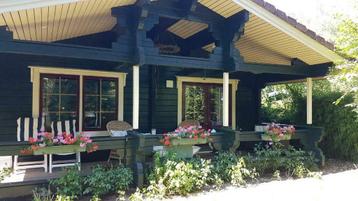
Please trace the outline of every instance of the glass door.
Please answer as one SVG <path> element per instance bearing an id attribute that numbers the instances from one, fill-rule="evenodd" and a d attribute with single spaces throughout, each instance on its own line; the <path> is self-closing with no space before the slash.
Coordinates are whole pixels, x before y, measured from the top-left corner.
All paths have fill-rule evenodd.
<path id="1" fill-rule="evenodd" d="M 223 89 L 222 85 L 218 84 L 196 83 L 183 83 L 183 120 L 195 120 L 199 121 L 202 126 L 206 128 L 214 128 L 221 127 L 223 124 L 222 117 L 223 119 Z M 231 101 L 229 106 L 231 109 Z"/>

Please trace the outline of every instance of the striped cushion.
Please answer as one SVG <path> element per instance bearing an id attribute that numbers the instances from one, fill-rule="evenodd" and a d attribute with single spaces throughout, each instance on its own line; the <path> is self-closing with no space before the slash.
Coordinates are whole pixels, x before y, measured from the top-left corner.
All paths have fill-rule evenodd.
<path id="1" fill-rule="evenodd" d="M 76 120 L 74 119 L 72 120 L 59 121 L 51 122 L 51 127 L 53 136 L 56 136 L 63 133 L 64 132 L 68 133 L 66 134 L 71 134 L 75 136 L 77 135 L 76 126 Z"/>
<path id="2" fill-rule="evenodd" d="M 45 130 L 44 123 L 44 119 L 42 118 L 31 118 L 27 117 L 21 118 L 21 117 L 17 119 L 17 141 L 28 141 L 29 139 L 29 137 L 37 138 L 38 133 L 42 132 Z"/>

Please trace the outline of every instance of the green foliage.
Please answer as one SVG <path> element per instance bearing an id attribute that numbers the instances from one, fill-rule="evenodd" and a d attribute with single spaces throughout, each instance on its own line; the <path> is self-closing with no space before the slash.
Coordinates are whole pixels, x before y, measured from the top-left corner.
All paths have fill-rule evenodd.
<path id="1" fill-rule="evenodd" d="M 50 181 L 50 185 L 56 189 L 56 194 L 59 196 L 68 196 L 73 198 L 77 198 L 77 197 L 82 195 L 83 189 L 83 178 L 77 168 L 78 167 L 70 167 L 72 168 L 67 168 L 65 174 L 61 178 L 55 179 Z"/>
<path id="2" fill-rule="evenodd" d="M 186 195 L 189 193 L 197 191 L 203 188 L 208 182 L 211 171 L 211 165 L 209 160 L 197 159 L 186 161 L 182 161 L 178 159 L 171 155 L 167 157 L 161 157 L 156 154 L 154 167 L 152 172 L 149 176 L 149 185 L 144 192 L 147 197 L 152 198 L 162 198 L 166 196 L 175 195 Z"/>
<path id="3" fill-rule="evenodd" d="M 31 200 L 36 201 L 53 201 L 55 197 L 54 196 L 51 191 L 50 186 L 47 188 L 36 188 L 32 191 L 33 195 L 33 199 Z"/>
<path id="4" fill-rule="evenodd" d="M 238 157 L 236 154 L 229 152 L 220 152 L 219 154 L 214 157 L 212 174 L 214 178 L 214 182 L 218 180 L 219 180 L 220 183 L 214 183 L 218 185 L 221 183 L 228 182 L 232 181 L 231 180 L 231 171 L 232 167 L 236 165 L 238 162 Z"/>
<path id="5" fill-rule="evenodd" d="M 92 173 L 85 177 L 81 176 L 77 168 L 70 168 L 66 169 L 66 173 L 63 177 L 50 181 L 51 186 L 56 189 L 56 200 L 61 201 L 73 200 L 84 194 L 90 194 L 93 196 L 91 200 L 100 200 L 100 196 L 104 195 L 111 192 L 119 192 L 121 193 L 128 189 L 129 185 L 133 182 L 133 174 L 131 170 L 127 168 L 121 166 L 115 167 L 106 167 L 98 165 L 92 169 Z M 37 195 L 39 195 L 36 191 Z"/>
<path id="6" fill-rule="evenodd" d="M 271 174 L 275 177 L 280 177 L 280 173 L 283 172 L 288 176 L 292 176 L 300 178 L 308 176 L 311 171 L 318 169 L 315 162 L 316 162 L 313 155 L 307 152 L 301 150 L 297 150 L 290 146 L 288 148 L 284 148 L 280 143 L 276 143 L 271 146 L 264 147 L 260 145 L 256 147 L 254 155 L 250 155 L 246 158 L 248 166 L 248 169 L 256 169 L 260 175 Z"/>
<path id="7" fill-rule="evenodd" d="M 10 168 L 4 168 L 0 170 L 0 183 L 2 181 L 12 173 L 12 169 Z"/>
<path id="8" fill-rule="evenodd" d="M 241 186 L 246 185 L 246 181 L 249 179 L 255 179 L 257 175 L 255 168 L 251 169 L 253 170 L 247 168 L 246 165 L 245 159 L 241 157 L 241 158 L 238 159 L 235 165 L 231 167 L 229 171 L 230 175 L 230 181 L 232 185 L 237 186 Z"/>
<path id="9" fill-rule="evenodd" d="M 358 161 L 358 116 L 356 112 L 354 112 L 354 96 L 349 94 L 344 96 L 344 92 L 340 92 L 334 89 L 331 83 L 326 80 L 322 80 L 318 81 L 314 81 L 313 98 L 313 124 L 324 128 L 325 130 L 320 146 L 327 157 L 341 159 Z M 306 98 L 304 85 L 300 83 L 297 84 L 280 85 L 280 87 L 269 86 L 263 92 L 264 96 L 269 96 L 268 91 L 272 94 L 270 99 L 262 99 L 268 103 L 263 103 L 262 113 L 264 122 L 277 121 L 281 123 L 291 123 L 301 125 L 306 124 Z M 274 102 L 280 99 L 274 95 L 277 94 L 285 93 L 289 93 L 290 100 L 287 104 L 292 105 L 289 107 L 280 107 Z M 274 93 L 269 91 L 279 90 Z M 284 121 L 290 118 L 290 122 Z M 277 110 L 280 111 L 284 111 L 278 114 Z M 340 99 L 339 103 L 335 102 Z"/>
<path id="10" fill-rule="evenodd" d="M 337 62 L 335 68 L 331 72 L 329 78 L 332 85 L 337 90 L 343 92 L 343 96 L 340 97 L 337 101 L 338 104 L 345 96 L 349 95 L 353 97 L 352 103 L 347 104 L 351 107 L 358 113 L 358 53 L 358 22 L 343 16 L 344 15 L 339 15 L 337 18 L 340 23 L 338 24 L 334 40 L 337 52 L 342 55 L 346 58 L 346 60 Z"/>
<path id="11" fill-rule="evenodd" d="M 92 173 L 86 177 L 84 183 L 86 187 L 84 191 L 85 194 L 92 194 L 93 196 L 92 200 L 100 200 L 99 197 L 104 195 L 110 192 L 122 191 L 128 189 L 129 185 L 133 182 L 133 175 L 131 170 L 127 168 L 121 166 L 117 167 L 110 167 L 108 168 L 98 165 L 92 169 Z"/>

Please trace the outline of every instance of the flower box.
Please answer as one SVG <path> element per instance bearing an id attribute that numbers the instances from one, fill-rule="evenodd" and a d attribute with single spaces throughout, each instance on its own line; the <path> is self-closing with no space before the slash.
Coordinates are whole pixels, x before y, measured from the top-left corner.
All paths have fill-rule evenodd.
<path id="1" fill-rule="evenodd" d="M 284 135 L 281 137 L 277 137 L 274 139 L 272 139 L 272 137 L 270 135 L 264 134 L 262 136 L 261 134 L 261 139 L 264 141 L 278 141 L 285 140 L 289 140 L 291 139 L 291 135 Z"/>
<path id="2" fill-rule="evenodd" d="M 176 138 L 169 140 L 171 141 L 171 145 L 169 146 L 165 146 L 163 150 L 175 153 L 178 158 L 183 158 L 181 159 L 188 158 L 192 158 L 194 153 L 193 145 L 201 144 L 205 144 L 209 142 L 208 139 L 209 138 L 200 138 L 196 139 L 190 138 Z"/>
<path id="3" fill-rule="evenodd" d="M 190 138 L 172 138 L 171 140 L 170 138 L 171 146 L 176 146 L 189 145 L 204 144 L 208 143 L 208 138 L 200 138 L 196 139 Z"/>
<path id="4" fill-rule="evenodd" d="M 84 152 L 86 151 L 86 147 L 80 147 L 80 145 L 59 145 L 57 146 L 49 146 L 43 147 L 33 151 L 33 155 L 53 154 L 62 154 L 73 153 Z"/>

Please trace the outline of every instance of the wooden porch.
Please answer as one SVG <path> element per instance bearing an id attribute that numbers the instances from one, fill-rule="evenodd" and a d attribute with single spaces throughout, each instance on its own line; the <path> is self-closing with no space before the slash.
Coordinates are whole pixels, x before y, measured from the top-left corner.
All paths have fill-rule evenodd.
<path id="1" fill-rule="evenodd" d="M 116 149 L 124 159 L 122 163 L 127 166 L 133 168 L 136 180 L 136 185 L 142 185 L 144 180 L 144 174 L 145 170 L 151 162 L 154 153 L 153 146 L 161 146 L 162 135 L 141 134 L 137 134 L 126 137 L 97 137 L 93 139 L 99 146 L 100 150 Z M 47 173 L 40 169 L 27 170 L 15 172 L 0 183 L 0 197 L 11 197 L 20 193 L 31 193 L 31 188 L 41 184 L 46 184 L 49 180 L 63 176 L 63 169 L 56 168 L 53 173 Z M 212 136 L 211 146 L 214 150 L 213 154 L 218 151 L 235 151 L 240 147 L 240 143 L 247 142 L 258 142 L 262 141 L 261 136 L 262 132 L 248 131 L 233 131 L 230 129 L 222 129 Z M 324 165 L 324 155 L 317 145 L 323 132 L 322 128 L 310 127 L 302 126 L 304 127 L 297 127 L 297 131 L 291 141 L 298 141 L 302 148 L 313 153 L 318 160 L 320 160 L 321 165 Z M 1 148 L 0 156 L 14 155 L 18 153 L 27 144 L 25 143 L 0 143 Z M 108 155 L 101 155 L 104 157 L 95 162 L 86 162 L 81 164 L 82 168 L 81 171 L 84 175 L 88 174 L 93 166 L 99 164 L 108 164 Z M 15 192 L 10 189 L 24 189 Z"/>

